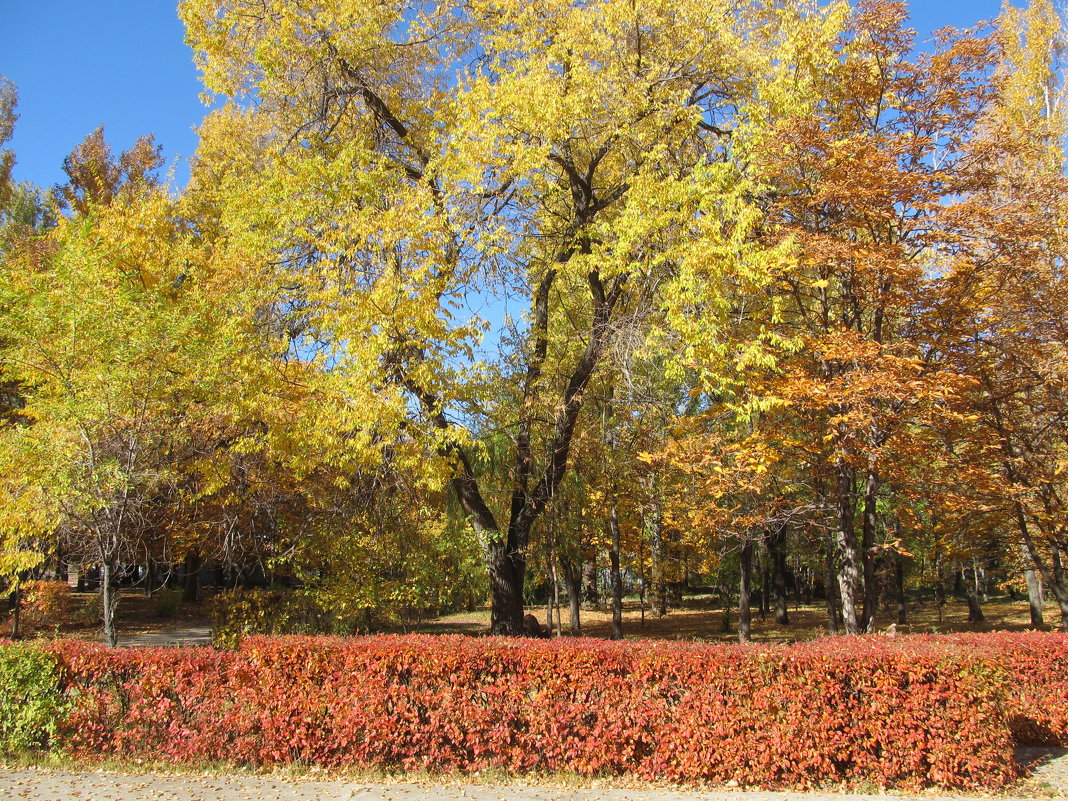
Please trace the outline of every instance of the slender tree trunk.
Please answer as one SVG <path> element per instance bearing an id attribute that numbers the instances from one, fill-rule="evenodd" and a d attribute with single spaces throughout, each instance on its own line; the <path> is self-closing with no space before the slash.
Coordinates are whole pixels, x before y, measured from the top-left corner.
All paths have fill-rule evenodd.
<path id="1" fill-rule="evenodd" d="M 879 484 L 878 475 L 874 469 L 869 468 L 866 475 L 864 501 L 864 510 L 862 530 L 862 548 L 864 587 L 863 629 L 868 632 L 874 632 L 879 601 L 879 590 L 876 578 L 876 567 L 875 542 L 877 527 L 877 495 Z"/>
<path id="2" fill-rule="evenodd" d="M 789 625 L 787 587 L 787 541 L 788 531 L 786 526 L 782 526 L 772 534 L 768 541 L 771 564 L 773 589 L 775 596 L 775 622 L 780 625 Z"/>
<path id="3" fill-rule="evenodd" d="M 22 599 L 21 580 L 17 579 L 13 590 L 10 596 L 12 607 L 12 615 L 11 640 L 18 640 L 21 636 L 21 623 Z"/>
<path id="4" fill-rule="evenodd" d="M 839 634 L 838 620 L 839 614 L 836 595 L 837 573 L 835 565 L 835 549 L 832 536 L 829 532 L 826 539 L 825 558 L 825 597 L 827 613 L 827 629 L 829 634 L 834 635 Z"/>
<path id="5" fill-rule="evenodd" d="M 972 575 L 972 580 L 968 582 L 966 594 L 969 612 L 967 620 L 970 622 L 982 622 L 986 619 L 981 609 L 980 598 L 979 571 L 973 562 Z"/>
<path id="6" fill-rule="evenodd" d="M 761 621 L 765 621 L 770 609 L 769 605 L 770 589 L 770 571 L 769 564 L 772 558 L 769 549 L 765 546 L 760 561 L 760 591 L 758 597 L 758 611 Z"/>
<path id="7" fill-rule="evenodd" d="M 664 617 L 668 610 L 668 595 L 665 571 L 665 543 L 663 534 L 662 519 L 658 518 L 656 524 L 650 531 L 652 582 L 652 596 L 651 601 L 655 617 Z"/>
<path id="8" fill-rule="evenodd" d="M 612 640 L 623 640 L 622 604 L 623 594 L 623 585 L 620 564 L 620 534 L 617 508 L 613 503 L 610 514 L 611 549 L 610 553 L 611 567 L 611 575 L 613 595 L 612 618 Z"/>
<path id="9" fill-rule="evenodd" d="M 897 623 L 900 625 L 907 625 L 907 603 L 904 578 L 905 574 L 905 567 L 904 558 L 901 553 L 896 553 L 894 564 L 895 574 L 895 585 L 897 605 Z"/>
<path id="10" fill-rule="evenodd" d="M 103 633 L 107 646 L 113 648 L 117 646 L 117 630 L 115 616 L 118 600 L 118 592 L 114 585 L 115 579 L 113 566 L 109 559 L 102 563 L 101 588 L 103 621 Z"/>
<path id="11" fill-rule="evenodd" d="M 600 606 L 600 593 L 598 583 L 597 564 L 596 555 L 586 559 L 583 565 L 583 605 L 588 609 L 598 609 Z"/>
<path id="12" fill-rule="evenodd" d="M 740 643 L 746 643 L 751 641 L 751 588 L 750 584 L 752 561 L 753 542 L 747 537 L 744 542 L 740 554 L 739 603 L 739 614 L 738 635 Z"/>

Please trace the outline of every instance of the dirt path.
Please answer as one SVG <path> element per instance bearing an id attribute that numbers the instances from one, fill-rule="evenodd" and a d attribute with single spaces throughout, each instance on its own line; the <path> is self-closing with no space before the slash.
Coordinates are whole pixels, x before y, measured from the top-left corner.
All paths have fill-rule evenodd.
<path id="1" fill-rule="evenodd" d="M 322 781 L 246 775 L 220 776 L 132 774 L 109 772 L 81 772 L 30 768 L 26 769 L 0 769 L 0 799 L 19 801 L 790 801 L 974 801 L 978 796 L 807 793 L 724 790 L 711 792 L 643 789 L 582 788 L 531 786 L 503 786 L 437 783 L 368 783 L 340 781 Z M 999 796 L 999 801 L 1013 801 L 1038 798 L 1068 798 L 1068 749 L 1022 749 L 1017 757 L 1034 768 L 1034 776 L 1011 795 Z"/>

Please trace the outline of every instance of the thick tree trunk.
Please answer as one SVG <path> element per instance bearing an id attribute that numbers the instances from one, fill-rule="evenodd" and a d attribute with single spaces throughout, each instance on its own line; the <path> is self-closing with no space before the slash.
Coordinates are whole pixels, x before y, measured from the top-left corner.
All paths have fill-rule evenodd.
<path id="1" fill-rule="evenodd" d="M 847 635 L 855 635 L 861 633 L 863 594 L 863 561 L 860 546 L 856 537 L 854 517 L 853 469 L 843 462 L 838 465 L 838 582 L 841 594 L 843 624 Z"/>
<path id="2" fill-rule="evenodd" d="M 1031 626 L 1035 628 L 1041 628 L 1045 626 L 1044 615 L 1044 601 L 1042 584 L 1039 576 L 1033 565 L 1029 565 L 1030 559 L 1025 546 L 1021 545 L 1025 561 L 1024 575 L 1027 588 Z"/>
<path id="3" fill-rule="evenodd" d="M 768 541 L 769 553 L 771 564 L 772 580 L 775 602 L 775 622 L 780 625 L 789 625 L 787 586 L 787 541 L 788 531 L 786 526 L 782 526 L 772 534 Z"/>
<path id="4" fill-rule="evenodd" d="M 740 643 L 746 643 L 751 641 L 751 588 L 750 584 L 752 561 L 753 543 L 747 537 L 742 546 L 740 554 L 739 601 L 739 614 L 738 635 Z"/>
<path id="5" fill-rule="evenodd" d="M 490 578 L 491 600 L 491 630 L 493 634 L 509 636 L 521 636 L 525 633 L 523 595 L 524 570 L 521 564 L 522 558 L 517 552 L 510 553 L 506 542 L 495 541 L 486 544 L 487 562 Z"/>
<path id="6" fill-rule="evenodd" d="M 199 599 L 199 577 L 201 565 L 201 557 L 199 552 L 195 549 L 188 552 L 185 558 L 184 565 L 183 588 L 183 601 L 190 603 L 196 603 Z"/>
<path id="7" fill-rule="evenodd" d="M 624 635 L 623 631 L 622 614 L 623 584 L 620 563 L 620 534 L 617 508 L 613 503 L 610 513 L 611 548 L 610 553 L 613 601 L 612 610 L 612 640 L 622 640 Z"/>
<path id="8" fill-rule="evenodd" d="M 569 608 L 569 627 L 572 634 L 579 634 L 581 630 L 580 616 L 582 584 L 582 574 L 577 564 L 568 558 L 560 560 L 568 596 Z"/>

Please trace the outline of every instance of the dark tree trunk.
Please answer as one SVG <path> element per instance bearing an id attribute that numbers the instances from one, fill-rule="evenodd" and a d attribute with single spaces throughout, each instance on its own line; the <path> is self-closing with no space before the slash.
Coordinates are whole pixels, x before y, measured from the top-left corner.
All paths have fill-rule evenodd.
<path id="1" fill-rule="evenodd" d="M 829 634 L 836 636 L 839 632 L 838 622 L 839 614 L 836 594 L 837 572 L 835 566 L 835 550 L 832 535 L 828 534 L 826 539 L 825 558 L 825 598 L 827 614 L 827 629 Z"/>
<path id="2" fill-rule="evenodd" d="M 969 611 L 967 620 L 970 622 L 982 622 L 986 619 L 981 608 L 980 600 L 981 596 L 980 579 L 980 570 L 973 562 L 972 573 L 972 580 L 968 582 L 967 589 L 967 603 Z"/>
<path id="3" fill-rule="evenodd" d="M 772 575 L 772 583 L 775 600 L 775 622 L 780 625 L 789 625 L 787 587 L 787 541 L 788 531 L 786 526 L 782 526 L 772 534 L 768 541 Z"/>
<path id="4" fill-rule="evenodd" d="M 753 543 L 747 537 L 742 546 L 740 554 L 739 603 L 739 616 L 738 635 L 740 643 L 746 643 L 751 641 L 751 588 L 750 584 L 752 561 Z"/>
<path id="5" fill-rule="evenodd" d="M 623 640 L 622 606 L 623 592 L 623 584 L 620 563 L 620 534 L 617 507 L 613 504 L 611 508 L 610 517 L 611 548 L 610 553 L 613 602 L 612 607 L 612 640 Z"/>
<path id="6" fill-rule="evenodd" d="M 491 584 L 491 630 L 494 634 L 510 636 L 522 636 L 525 632 L 524 619 L 525 615 L 522 592 L 525 572 L 521 563 L 521 555 L 514 552 L 510 554 L 506 542 L 490 542 L 487 546 L 487 562 Z"/>
<path id="7" fill-rule="evenodd" d="M 904 557 L 900 552 L 895 555 L 894 567 L 895 571 L 895 584 L 897 607 L 897 624 L 902 625 L 907 625 L 907 603 L 904 578 L 905 574 L 905 564 Z"/>
<path id="8" fill-rule="evenodd" d="M 862 528 L 862 548 L 864 587 L 864 607 L 862 625 L 863 630 L 871 633 L 875 629 L 879 600 L 879 588 L 876 578 L 877 564 L 875 552 L 875 542 L 877 526 L 877 494 L 879 485 L 878 474 L 872 469 L 868 469 L 865 483 L 863 523 Z"/>
<path id="9" fill-rule="evenodd" d="M 765 547 L 760 562 L 760 590 L 758 596 L 758 611 L 761 621 L 764 621 L 770 610 L 769 600 L 770 594 L 770 573 L 769 564 L 772 558 L 767 547 Z"/>
<path id="10" fill-rule="evenodd" d="M 600 593 L 598 581 L 598 576 L 596 556 L 592 556 L 583 562 L 583 606 L 591 611 L 600 607 Z"/>
<path id="11" fill-rule="evenodd" d="M 199 599 L 199 577 L 201 565 L 201 557 L 199 551 L 195 550 L 188 551 L 185 558 L 184 565 L 183 588 L 183 601 L 189 603 L 196 603 Z"/>
<path id="12" fill-rule="evenodd" d="M 10 602 L 12 606 L 11 640 L 18 640 L 21 636 L 21 624 L 22 598 L 21 581 L 16 581 L 16 585 L 10 596 Z"/>

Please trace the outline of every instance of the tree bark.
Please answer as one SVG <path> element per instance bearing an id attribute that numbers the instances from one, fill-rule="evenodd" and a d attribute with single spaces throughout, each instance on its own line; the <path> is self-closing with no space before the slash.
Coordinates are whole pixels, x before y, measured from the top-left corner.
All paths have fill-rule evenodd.
<path id="1" fill-rule="evenodd" d="M 22 598 L 21 581 L 17 580 L 15 587 L 10 596 L 12 607 L 12 615 L 11 640 L 18 640 L 21 636 L 21 624 Z"/>
<path id="2" fill-rule="evenodd" d="M 877 495 L 879 483 L 876 471 L 869 467 L 866 474 L 864 501 L 864 511 L 862 527 L 862 548 L 864 587 L 864 606 L 862 628 L 869 633 L 875 630 L 879 599 L 878 583 L 876 579 L 876 564 L 875 543 L 877 524 Z"/>
<path id="3" fill-rule="evenodd" d="M 580 617 L 582 585 L 582 574 L 577 564 L 570 559 L 561 559 L 560 561 L 569 602 L 569 627 L 572 634 L 579 634 L 581 630 Z"/>
<path id="4" fill-rule="evenodd" d="M 199 598 L 199 577 L 201 565 L 201 557 L 199 551 L 194 549 L 187 552 L 184 565 L 183 590 L 183 602 L 193 603 L 197 602 Z"/>
<path id="5" fill-rule="evenodd" d="M 843 624 L 847 635 L 855 635 L 861 633 L 863 594 L 863 561 L 860 546 L 856 537 L 854 517 L 853 469 L 842 460 L 838 466 L 838 578 L 841 595 Z"/>
<path id="6" fill-rule="evenodd" d="M 744 542 L 740 554 L 739 601 L 739 614 L 738 635 L 740 643 L 746 643 L 751 641 L 751 588 L 750 583 L 752 563 L 753 542 L 747 537 Z"/>
<path id="7" fill-rule="evenodd" d="M 612 617 L 612 640 L 622 640 L 624 635 L 623 631 L 622 612 L 623 586 L 620 563 L 620 534 L 617 508 L 613 503 L 610 513 L 611 548 L 610 553 L 612 586 L 613 594 Z"/>
<path id="8" fill-rule="evenodd" d="M 105 561 L 102 566 L 101 586 L 103 621 L 103 633 L 107 646 L 113 648 L 117 646 L 117 629 L 115 616 L 118 600 L 118 593 L 114 585 L 114 567 L 109 561 Z"/>
<path id="9" fill-rule="evenodd" d="M 1033 565 L 1027 565 L 1030 559 L 1025 546 L 1021 545 L 1025 561 L 1024 575 L 1027 588 L 1030 616 L 1030 623 L 1033 628 L 1041 628 L 1045 625 L 1043 608 L 1044 604 L 1043 591 L 1041 581 Z"/>
<path id="10" fill-rule="evenodd" d="M 592 556 L 584 561 L 582 578 L 583 586 L 583 604 L 585 608 L 592 610 L 598 609 L 601 603 L 600 590 L 598 580 L 597 563 L 596 556 Z"/>
<path id="11" fill-rule="evenodd" d="M 837 573 L 835 566 L 835 549 L 832 536 L 829 532 L 826 538 L 825 559 L 825 596 L 827 615 L 827 629 L 829 634 L 836 636 L 839 632 L 838 621 L 839 613 L 836 595 Z"/>
<path id="12" fill-rule="evenodd" d="M 786 526 L 782 526 L 772 534 L 768 541 L 772 575 L 772 582 L 775 599 L 775 622 L 780 625 L 789 625 L 787 587 L 787 541 L 788 531 Z"/>
<path id="13" fill-rule="evenodd" d="M 905 591 L 905 585 L 904 581 L 905 569 L 904 557 L 901 553 L 897 553 L 895 557 L 894 567 L 895 571 L 895 585 L 897 605 L 897 624 L 902 625 L 907 625 L 907 601 Z"/>

